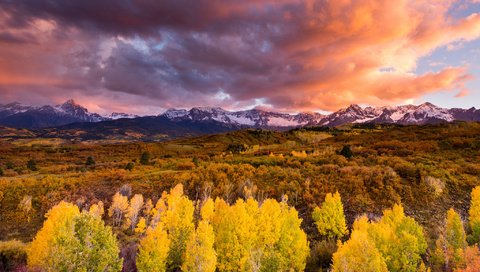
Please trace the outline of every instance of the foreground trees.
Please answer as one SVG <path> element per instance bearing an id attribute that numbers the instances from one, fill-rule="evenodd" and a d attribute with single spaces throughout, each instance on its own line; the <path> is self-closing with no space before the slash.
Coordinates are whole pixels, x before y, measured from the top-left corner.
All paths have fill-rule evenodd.
<path id="1" fill-rule="evenodd" d="M 369 223 L 365 217 L 360 218 L 355 222 L 354 229 L 350 238 L 347 242 L 340 246 L 338 251 L 334 254 L 333 261 L 333 271 L 416 271 L 421 263 L 421 255 L 426 253 L 427 245 L 422 229 L 414 219 L 405 215 L 402 205 L 396 205 L 391 209 L 384 211 L 383 216 L 378 222 Z M 356 267 L 364 267 L 366 270 L 353 269 Z"/>
<path id="2" fill-rule="evenodd" d="M 269 199 L 259 202 L 250 197 L 245 200 L 239 199 L 231 204 L 220 198 L 193 201 L 184 195 L 183 187 L 180 183 L 168 192 L 164 192 L 155 204 L 149 199 L 145 202 L 142 195 L 137 194 L 130 198 L 116 193 L 110 207 L 113 224 L 119 227 L 114 229 L 139 240 L 136 261 L 137 271 L 196 271 L 200 272 L 231 271 L 303 271 L 310 251 L 306 235 L 301 226 L 301 221 L 296 210 L 288 205 L 286 195 L 280 201 Z M 327 194 L 322 207 L 314 209 L 312 216 L 320 234 L 328 241 L 339 238 L 337 251 L 332 256 L 332 271 L 426 271 L 426 264 L 434 271 L 480 271 L 480 252 L 477 245 L 468 246 L 466 232 L 460 215 L 453 208 L 448 211 L 438 239 L 428 258 L 427 245 L 422 228 L 414 219 L 406 215 L 403 206 L 398 204 L 384 211 L 381 218 L 370 222 L 365 215 L 354 221 L 352 233 L 344 243 L 339 240 L 346 235 L 347 229 L 340 194 Z M 29 267 L 46 271 L 121 271 L 122 264 L 116 239 L 110 227 L 106 227 L 102 219 L 104 209 L 102 201 L 90 206 L 88 210 L 80 211 L 78 207 L 70 203 L 60 202 L 47 213 L 47 220 L 27 249 Z M 470 219 L 475 221 L 475 205 L 471 205 Z M 477 200 L 474 192 L 471 203 Z M 117 216 L 125 212 L 125 216 Z"/>
<path id="3" fill-rule="evenodd" d="M 158 271 L 155 267 L 166 268 L 167 272 L 179 269 L 187 271 L 304 271 L 309 249 L 306 235 L 300 227 L 301 222 L 295 209 L 290 207 L 286 203 L 268 199 L 261 204 L 251 198 L 245 201 L 240 199 L 231 205 L 221 199 L 214 200 L 207 198 L 200 207 L 198 220 L 194 220 L 195 205 L 183 193 L 182 185 L 178 185 L 168 193 L 164 193 L 155 206 L 154 213 L 146 234 L 140 243 L 137 265 L 140 271 Z"/>
<path id="4" fill-rule="evenodd" d="M 340 195 L 337 191 L 335 194 L 328 193 L 325 198 L 325 200 L 321 207 L 322 208 L 316 207 L 313 212 L 312 217 L 315 222 L 318 231 L 320 235 L 325 236 L 330 239 L 342 238 L 346 235 L 348 231 L 347 229 L 343 206 Z"/>
<path id="5" fill-rule="evenodd" d="M 48 271 L 120 271 L 122 267 L 122 261 L 119 257 L 119 250 L 116 239 L 110 227 L 106 227 L 100 218 L 87 212 L 80 212 L 78 208 L 71 203 L 62 202 L 49 211 L 43 227 L 38 233 L 28 249 L 28 265 L 33 268 L 38 268 Z"/>

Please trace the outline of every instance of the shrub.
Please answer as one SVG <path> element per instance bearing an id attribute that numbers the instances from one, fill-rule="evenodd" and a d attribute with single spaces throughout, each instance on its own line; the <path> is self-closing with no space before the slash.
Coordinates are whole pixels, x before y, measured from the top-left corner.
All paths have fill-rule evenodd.
<path id="1" fill-rule="evenodd" d="M 0 241 L 0 271 L 15 271 L 15 269 L 26 264 L 27 256 L 25 248 L 25 244 L 17 240 L 13 240 L 9 241 Z"/>
<path id="2" fill-rule="evenodd" d="M 38 169 L 36 161 L 34 159 L 30 159 L 27 163 L 27 168 L 32 171 L 37 171 Z"/>
<path id="3" fill-rule="evenodd" d="M 87 166 L 95 165 L 95 162 L 93 157 L 92 156 L 88 156 L 85 164 Z"/>

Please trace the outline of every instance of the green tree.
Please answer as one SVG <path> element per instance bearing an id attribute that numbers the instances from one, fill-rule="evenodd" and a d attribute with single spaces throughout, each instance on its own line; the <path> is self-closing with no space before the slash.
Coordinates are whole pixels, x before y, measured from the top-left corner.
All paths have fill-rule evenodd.
<path id="1" fill-rule="evenodd" d="M 116 238 L 111 229 L 111 227 L 105 226 L 104 222 L 98 217 L 86 212 L 82 212 L 81 215 L 75 218 L 75 223 L 73 237 L 73 241 L 76 246 L 71 248 L 72 250 L 72 257 L 69 259 L 65 258 L 65 262 L 68 263 L 74 261 L 76 262 L 72 265 L 68 265 L 74 269 L 69 271 L 121 271 L 123 261 L 119 257 L 120 250 L 118 246 Z M 66 242 L 64 247 L 69 247 L 72 245 Z M 64 251 L 71 250 L 69 248 Z"/>
<path id="2" fill-rule="evenodd" d="M 95 165 L 95 162 L 93 157 L 92 156 L 88 156 L 86 160 L 86 161 L 85 165 L 88 166 Z"/>
<path id="3" fill-rule="evenodd" d="M 136 262 L 137 268 L 139 272 L 162 272 L 166 271 L 167 267 L 167 258 L 169 253 L 171 242 L 166 231 L 161 223 L 153 227 L 148 227 L 146 235 L 140 242 L 139 247 L 139 252 L 137 256 Z"/>
<path id="4" fill-rule="evenodd" d="M 412 218 L 405 215 L 403 207 L 397 203 L 392 209 L 385 210 L 380 221 L 371 225 L 369 229 L 369 234 L 378 249 L 384 258 L 389 271 L 416 271 L 422 260 L 420 256 L 426 253 L 427 243 L 421 226 Z"/>
<path id="5" fill-rule="evenodd" d="M 182 266 L 182 271 L 195 272 L 214 272 L 216 268 L 216 254 L 214 248 L 214 232 L 212 227 L 207 220 L 203 220 L 199 222 L 196 231 L 192 233 L 186 245 L 185 260 Z"/>
<path id="6" fill-rule="evenodd" d="M 370 226 L 366 217 L 363 217 L 355 221 L 352 233 L 350 238 L 347 242 L 340 244 L 338 250 L 333 255 L 332 272 L 346 272 L 350 271 L 361 272 L 387 272 L 388 270 L 384 258 L 377 248 L 374 241 L 369 236 L 368 230 Z"/>
<path id="7" fill-rule="evenodd" d="M 476 186 L 472 191 L 471 196 L 471 203 L 469 211 L 469 222 L 472 232 L 472 238 L 473 242 L 478 243 L 480 240 L 480 186 Z"/>
<path id="8" fill-rule="evenodd" d="M 339 154 L 345 157 L 346 158 L 351 158 L 353 155 L 353 153 L 349 145 L 344 145 L 342 149 Z"/>
<path id="9" fill-rule="evenodd" d="M 27 168 L 32 171 L 38 171 L 37 163 L 35 159 L 30 159 L 27 163 Z"/>
<path id="10" fill-rule="evenodd" d="M 448 267 L 455 268 L 459 268 L 459 266 L 463 260 L 464 251 L 467 247 L 466 236 L 463 225 L 462 221 L 459 214 L 451 208 L 447 213 L 446 223 L 445 228 L 445 234 L 444 234 L 446 245 L 446 254 L 448 262 L 447 261 Z"/>
<path id="11" fill-rule="evenodd" d="M 135 164 L 132 162 L 128 162 L 125 167 L 125 171 L 126 170 L 132 171 L 134 168 Z"/>
<path id="12" fill-rule="evenodd" d="M 316 206 L 312 214 L 312 217 L 315 223 L 320 234 L 330 239 L 342 238 L 347 233 L 347 229 L 343 206 L 340 195 L 337 191 L 335 194 L 328 193 L 325 198 L 325 200 L 320 208 Z"/>
<path id="13" fill-rule="evenodd" d="M 150 164 L 150 153 L 147 151 L 146 151 L 141 154 L 140 162 L 142 165 L 146 165 Z"/>
<path id="14" fill-rule="evenodd" d="M 309 254 L 309 247 L 306 235 L 300 227 L 302 220 L 298 218 L 298 213 L 294 208 L 290 207 L 284 202 L 278 203 L 276 200 L 268 199 L 261 204 L 260 211 L 258 218 L 258 226 L 260 246 L 257 248 L 257 252 L 261 252 L 260 271 L 304 271 L 307 258 Z"/>
<path id="15" fill-rule="evenodd" d="M 0 167 L 0 177 L 4 175 L 4 171 L 2 167 Z"/>
<path id="16" fill-rule="evenodd" d="M 251 254 L 254 250 L 257 243 L 257 226 L 256 218 L 258 214 L 258 203 L 251 199 L 247 200 L 247 205 L 244 200 L 239 199 L 235 204 L 231 206 L 221 199 L 215 199 L 214 213 L 210 215 L 211 209 L 206 209 L 210 206 L 205 205 L 206 208 L 202 209 L 202 213 L 210 216 L 215 235 L 215 250 L 217 254 L 217 267 L 219 271 L 249 271 L 251 266 Z"/>
<path id="17" fill-rule="evenodd" d="M 119 257 L 119 250 L 116 239 L 110 228 L 105 226 L 101 219 L 87 212 L 80 213 L 77 207 L 70 203 L 61 202 L 47 213 L 47 219 L 28 249 L 28 265 L 34 269 L 38 268 L 48 271 L 120 271 L 122 266 L 122 261 Z"/>

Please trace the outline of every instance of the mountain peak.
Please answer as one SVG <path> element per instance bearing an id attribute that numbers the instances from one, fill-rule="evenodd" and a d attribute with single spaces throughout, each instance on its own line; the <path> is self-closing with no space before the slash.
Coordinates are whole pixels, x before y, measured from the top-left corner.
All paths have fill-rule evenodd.
<path id="1" fill-rule="evenodd" d="M 69 105 L 80 106 L 80 105 L 76 103 L 74 99 L 70 99 L 68 100 L 61 105 Z"/>
<path id="2" fill-rule="evenodd" d="M 439 107 L 429 102 L 425 102 L 425 103 L 419 105 L 418 108 L 426 108 L 424 107 L 433 108 L 439 108 Z"/>

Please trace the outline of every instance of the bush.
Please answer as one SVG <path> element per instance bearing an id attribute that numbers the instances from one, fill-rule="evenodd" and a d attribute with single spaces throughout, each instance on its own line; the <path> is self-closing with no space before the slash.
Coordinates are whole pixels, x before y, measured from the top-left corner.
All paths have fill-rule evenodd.
<path id="1" fill-rule="evenodd" d="M 128 163 L 127 164 L 125 167 L 125 171 L 126 170 L 132 171 L 134 168 L 134 163 L 132 162 L 130 162 Z"/>
<path id="2" fill-rule="evenodd" d="M 3 168 L 0 167 L 0 176 L 3 176 L 4 175 L 4 171 Z"/>
<path id="3" fill-rule="evenodd" d="M 148 165 L 150 162 L 150 153 L 146 151 L 144 152 L 143 152 L 140 159 L 140 163 L 143 165 Z"/>
<path id="4" fill-rule="evenodd" d="M 18 268 L 22 266 L 26 265 L 27 253 L 26 255 L 25 244 L 17 240 L 12 240 L 10 241 L 0 241 L 0 271 L 14 271 Z"/>
<path id="5" fill-rule="evenodd" d="M 27 163 L 27 168 L 32 171 L 38 171 L 38 169 L 36 161 L 34 159 L 30 159 Z"/>
<path id="6" fill-rule="evenodd" d="M 88 156 L 85 164 L 86 166 L 90 166 L 95 164 L 95 162 L 92 156 Z"/>
<path id="7" fill-rule="evenodd" d="M 342 149 L 339 154 L 345 157 L 346 158 L 351 158 L 353 155 L 353 153 L 350 147 L 351 146 L 345 145 Z"/>

